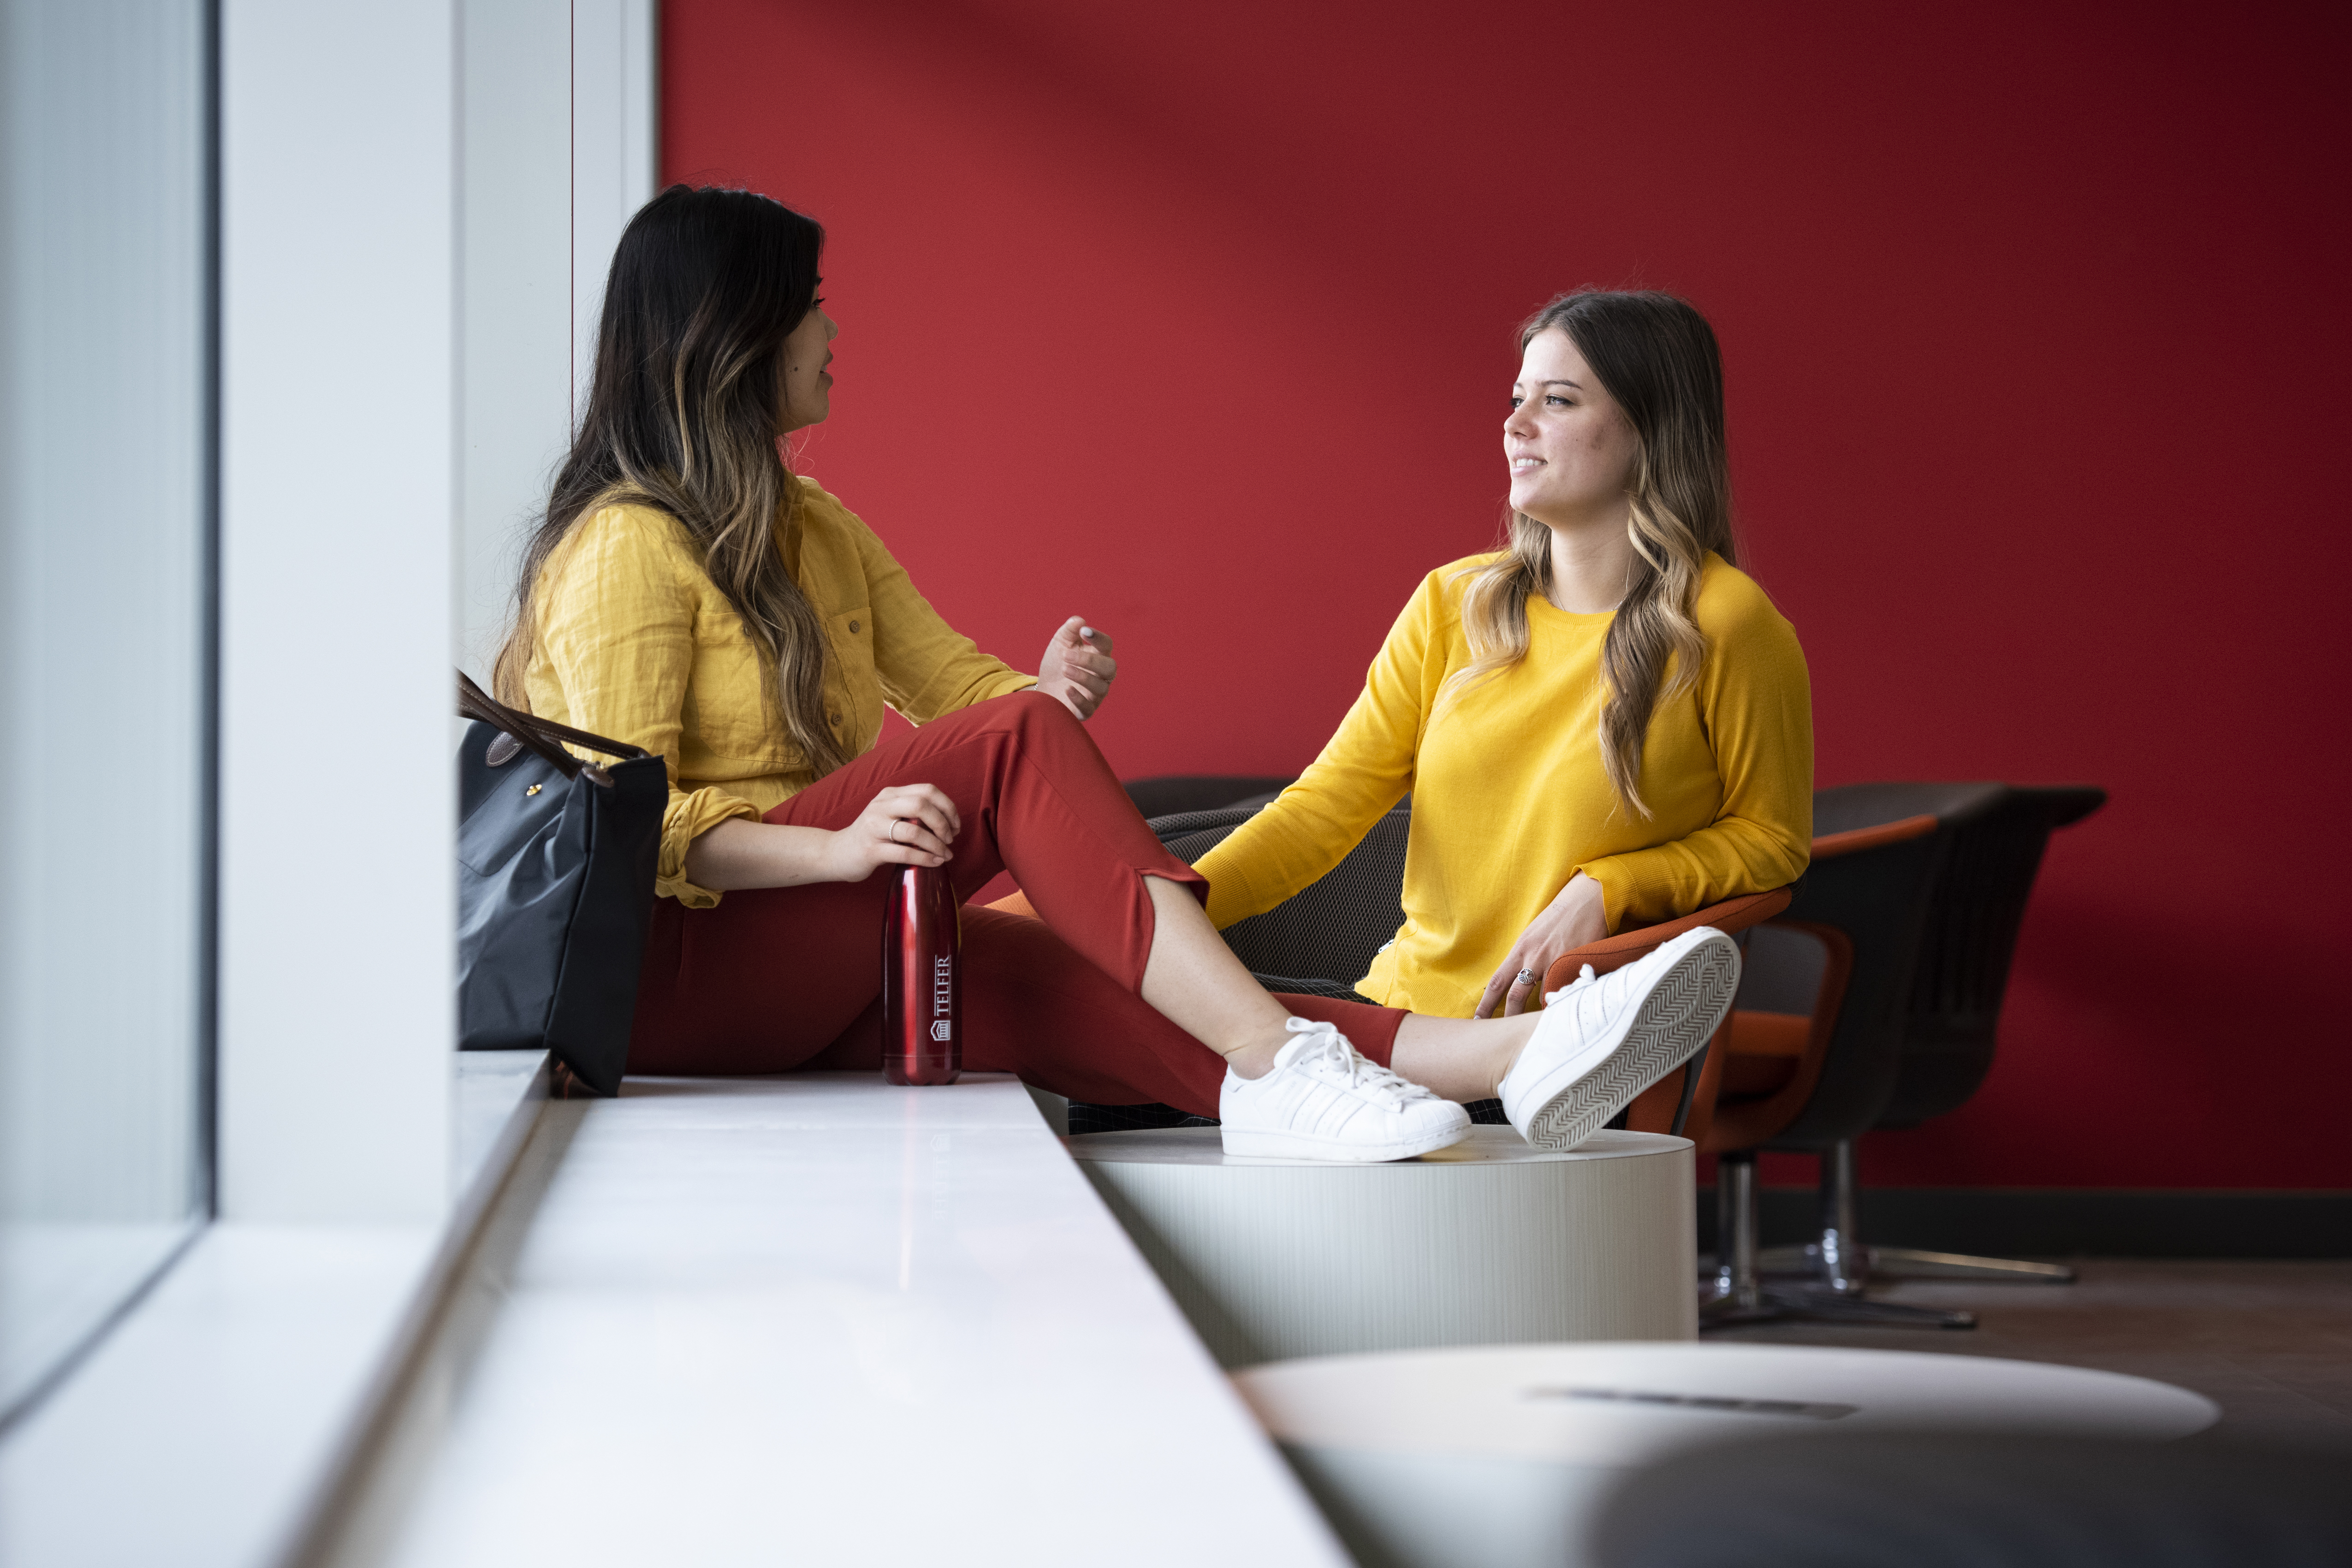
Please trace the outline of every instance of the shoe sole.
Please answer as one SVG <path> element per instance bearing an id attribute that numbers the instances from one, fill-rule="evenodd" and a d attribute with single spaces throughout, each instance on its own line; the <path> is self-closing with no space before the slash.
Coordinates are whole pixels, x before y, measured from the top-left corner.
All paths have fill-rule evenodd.
<path id="1" fill-rule="evenodd" d="M 1646 1089 L 1688 1061 L 1710 1038 L 1733 1002 L 1739 976 L 1738 949 L 1728 938 L 1699 942 L 1676 961 L 1643 1001 L 1622 1041 L 1599 1066 L 1554 1094 L 1529 1116 L 1523 1134 L 1531 1145 L 1549 1151 L 1570 1151 L 1589 1139 Z"/>
<path id="2" fill-rule="evenodd" d="M 1223 1150 L 1228 1155 L 1253 1158 L 1274 1158 L 1354 1163 L 1385 1163 L 1412 1158 L 1449 1147 L 1467 1138 L 1471 1127 L 1466 1121 L 1455 1127 L 1392 1143 L 1367 1144 L 1287 1132 L 1223 1129 Z"/>

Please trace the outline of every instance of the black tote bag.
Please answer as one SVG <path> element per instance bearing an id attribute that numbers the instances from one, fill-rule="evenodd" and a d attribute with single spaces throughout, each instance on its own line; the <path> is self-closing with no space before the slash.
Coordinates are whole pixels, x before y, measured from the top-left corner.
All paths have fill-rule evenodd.
<path id="1" fill-rule="evenodd" d="M 664 761 L 635 747 L 550 722 L 498 704 L 460 672 L 458 712 L 471 722 L 460 749 L 458 996 L 460 1049 L 545 1048 L 598 1095 L 616 1095 L 625 1067 L 644 942 L 650 915 L 667 787 Z M 610 765 L 585 764 L 563 747 L 566 741 L 618 760 Z"/>

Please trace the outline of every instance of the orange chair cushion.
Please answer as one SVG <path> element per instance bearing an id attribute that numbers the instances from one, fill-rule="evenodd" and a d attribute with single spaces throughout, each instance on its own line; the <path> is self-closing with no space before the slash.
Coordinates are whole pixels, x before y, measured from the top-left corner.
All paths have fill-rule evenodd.
<path id="1" fill-rule="evenodd" d="M 1797 1058 L 1804 1056 L 1812 1024 L 1811 1014 L 1790 1014 L 1739 1009 L 1734 1013 L 1728 1047 L 1733 1056 Z"/>
<path id="2" fill-rule="evenodd" d="M 1725 1068 L 1720 1084 L 1720 1095 L 1736 1099 L 1761 1097 L 1775 1093 L 1793 1080 L 1805 1054 L 1812 1026 L 1811 1016 L 1736 1010 L 1730 1019 Z"/>

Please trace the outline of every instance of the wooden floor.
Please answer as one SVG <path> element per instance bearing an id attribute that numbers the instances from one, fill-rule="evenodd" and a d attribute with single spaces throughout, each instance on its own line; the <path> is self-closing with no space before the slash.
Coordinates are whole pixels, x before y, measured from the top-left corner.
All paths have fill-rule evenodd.
<path id="1" fill-rule="evenodd" d="M 1710 1339 L 1927 1351 L 2059 1363 L 2149 1377 L 2202 1393 L 2223 1408 L 2214 1436 L 2352 1450 L 2352 1261 L 2086 1261 L 2080 1263 L 2078 1283 L 2055 1286 L 1905 1281 L 1872 1288 L 1874 1299 L 1975 1311 L 1980 1325 L 1972 1331 L 1781 1322 L 1713 1332 Z"/>

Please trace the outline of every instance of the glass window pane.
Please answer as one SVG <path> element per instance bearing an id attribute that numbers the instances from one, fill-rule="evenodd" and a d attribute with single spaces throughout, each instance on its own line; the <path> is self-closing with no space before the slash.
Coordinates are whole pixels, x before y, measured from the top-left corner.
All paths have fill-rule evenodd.
<path id="1" fill-rule="evenodd" d="M 161 1266 L 208 1207 L 204 1117 L 207 836 L 210 321 L 207 6 L 169 0 L 0 0 L 0 1421 Z"/>

